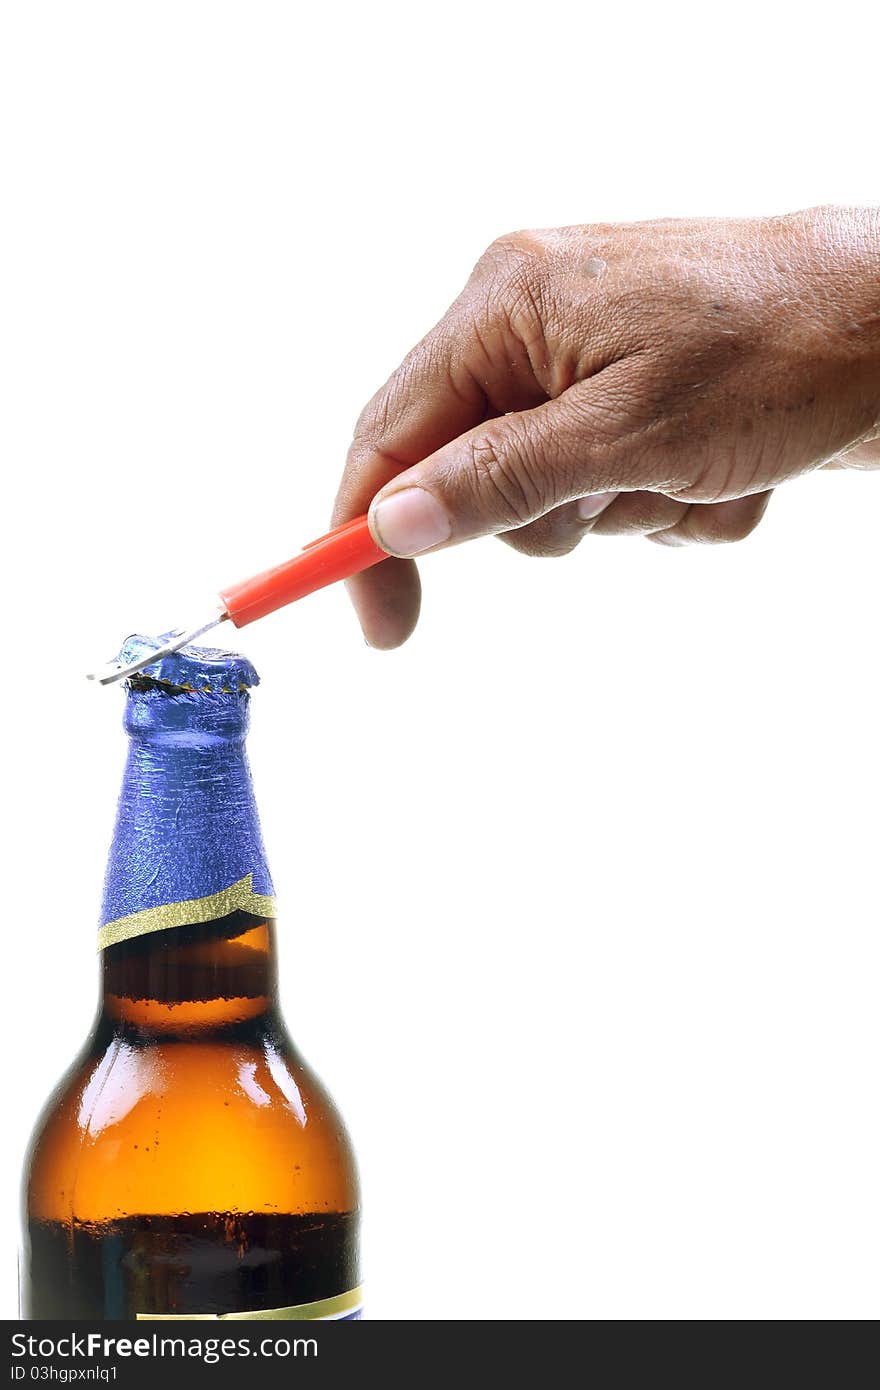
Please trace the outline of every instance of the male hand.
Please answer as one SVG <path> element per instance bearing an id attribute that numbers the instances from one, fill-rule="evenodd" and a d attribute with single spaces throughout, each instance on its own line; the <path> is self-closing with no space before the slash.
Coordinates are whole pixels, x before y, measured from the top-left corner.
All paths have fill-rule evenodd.
<path id="1" fill-rule="evenodd" d="M 371 529 L 382 548 L 404 558 L 492 532 L 529 556 L 565 555 L 587 534 L 639 534 L 666 545 L 742 540 L 757 526 L 775 484 L 821 466 L 880 467 L 880 211 L 819 209 L 780 218 L 736 220 L 674 220 L 517 233 L 497 240 L 481 258 L 461 296 L 370 402 L 359 420 L 336 502 L 335 525 L 369 509 Z M 404 642 L 418 619 L 420 584 L 412 559 L 394 559 L 356 578 L 350 587 L 367 640 L 379 648 Z"/>

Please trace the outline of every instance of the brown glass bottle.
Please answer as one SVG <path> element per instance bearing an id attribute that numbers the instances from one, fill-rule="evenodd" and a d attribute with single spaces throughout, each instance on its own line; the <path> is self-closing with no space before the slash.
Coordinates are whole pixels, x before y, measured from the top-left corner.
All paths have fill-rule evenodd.
<path id="1" fill-rule="evenodd" d="M 238 665 L 191 651 L 174 670 L 175 684 L 140 678 L 129 692 L 128 728 L 133 738 L 108 876 L 110 900 L 135 908 L 105 925 L 101 958 L 102 999 L 92 1038 L 47 1105 L 32 1142 L 25 1180 L 25 1231 L 21 1285 L 24 1318 L 128 1319 L 140 1317 L 273 1316 L 281 1318 L 359 1317 L 358 1190 L 351 1148 L 333 1103 L 290 1041 L 278 1008 L 274 921 L 257 907 L 272 900 L 253 891 L 253 876 L 266 873 L 243 747 L 247 699 Z M 208 665 L 211 689 L 187 688 L 194 664 L 201 680 Z M 246 904 L 204 920 L 207 911 L 239 900 Z"/>

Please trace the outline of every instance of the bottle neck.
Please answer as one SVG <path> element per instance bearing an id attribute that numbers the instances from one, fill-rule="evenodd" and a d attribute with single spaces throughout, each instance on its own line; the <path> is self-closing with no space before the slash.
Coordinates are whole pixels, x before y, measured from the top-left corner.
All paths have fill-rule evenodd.
<path id="1" fill-rule="evenodd" d="M 274 922 L 240 912 L 214 922 L 162 932 L 109 947 L 102 954 L 102 1012 L 111 1025 L 165 1037 L 225 1030 L 267 1019 L 277 1008 L 277 981 Z"/>
<path id="2" fill-rule="evenodd" d="M 146 680 L 128 694 L 126 722 L 130 743 L 105 884 L 101 936 L 104 1015 L 115 1024 L 166 1034 L 224 1028 L 260 1017 L 275 1007 L 276 989 L 272 886 L 265 858 L 245 748 L 248 706 L 247 692 L 168 691 Z"/>

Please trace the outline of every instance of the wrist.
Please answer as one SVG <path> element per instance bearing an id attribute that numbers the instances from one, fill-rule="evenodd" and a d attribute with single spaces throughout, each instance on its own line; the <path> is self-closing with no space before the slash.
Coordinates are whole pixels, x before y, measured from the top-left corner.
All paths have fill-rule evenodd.
<path id="1" fill-rule="evenodd" d="M 793 253 L 796 304 L 815 329 L 814 350 L 833 367 L 844 370 L 863 395 L 870 426 L 880 425 L 880 208 L 818 207 L 784 217 L 786 239 Z"/>

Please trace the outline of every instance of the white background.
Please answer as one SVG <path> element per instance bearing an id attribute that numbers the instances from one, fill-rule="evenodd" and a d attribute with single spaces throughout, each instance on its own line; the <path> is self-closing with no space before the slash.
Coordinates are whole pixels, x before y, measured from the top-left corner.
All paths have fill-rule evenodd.
<path id="1" fill-rule="evenodd" d="M 370 1317 L 415 1319 L 862 1318 L 877 1314 L 877 610 L 880 477 L 818 474 L 778 493 L 759 532 L 740 547 L 678 550 L 594 537 L 566 561 L 530 561 L 491 541 L 433 557 L 424 567 L 424 618 L 415 639 L 395 655 L 366 650 L 342 591 L 327 592 L 248 631 L 244 644 L 265 678 L 254 700 L 253 769 L 283 915 L 283 997 L 291 1028 L 347 1115 L 364 1179 Z M 126 634 L 196 617 L 220 585 L 285 557 L 324 529 L 354 419 L 365 400 L 453 298 L 488 241 L 517 227 L 692 213 L 754 213 L 877 200 L 877 19 L 865 5 L 486 3 L 323 5 L 6 1 L 0 33 L 3 706 L 4 1094 L 2 1315 L 15 1315 L 15 1190 L 30 1121 L 89 1026 L 96 994 L 93 931 L 123 752 L 120 693 L 88 687 L 81 676 Z"/>

